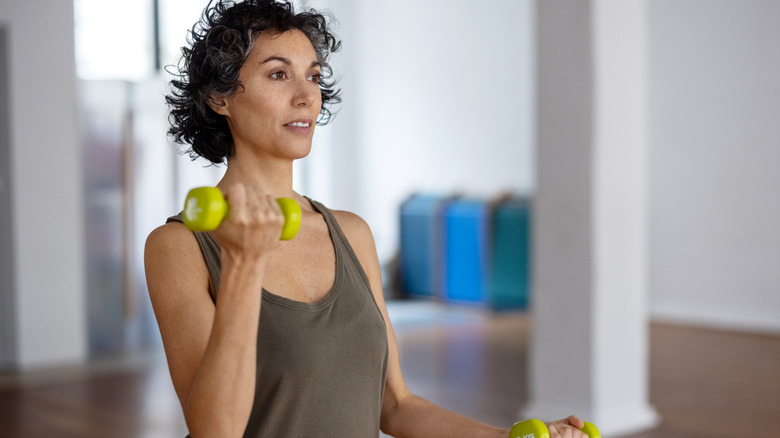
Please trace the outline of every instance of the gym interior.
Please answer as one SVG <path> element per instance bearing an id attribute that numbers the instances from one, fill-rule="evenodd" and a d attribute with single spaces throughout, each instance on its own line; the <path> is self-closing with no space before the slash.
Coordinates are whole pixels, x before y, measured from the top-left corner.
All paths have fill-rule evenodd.
<path id="1" fill-rule="evenodd" d="M 598 425 L 605 437 L 780 437 L 780 101 L 780 3 L 773 0 L 625 0 L 456 2 L 301 0 L 296 5 L 332 10 L 344 48 L 331 59 L 344 100 L 332 124 L 317 129 L 311 155 L 296 164 L 296 190 L 333 208 L 356 212 L 371 225 L 382 266 L 389 314 L 399 340 L 402 368 L 410 390 L 456 412 L 505 428 L 524 418 L 556 419 L 575 413 Z M 143 245 L 147 234 L 180 210 L 188 188 L 216 184 L 225 169 L 182 156 L 166 134 L 168 119 L 164 99 L 171 66 L 206 2 L 192 0 L 3 2 L 0 8 L 0 435 L 11 438 L 50 436 L 140 438 L 185 436 L 186 428 L 168 373 L 143 274 Z M 524 217 L 521 227 L 499 233 L 498 211 L 519 199 Z M 510 253 L 510 289 L 497 300 L 499 247 Z M 464 273 L 458 266 L 477 268 L 473 285 L 461 292 L 448 287 L 447 273 Z M 477 227 L 449 234 L 439 225 L 456 216 Z"/>

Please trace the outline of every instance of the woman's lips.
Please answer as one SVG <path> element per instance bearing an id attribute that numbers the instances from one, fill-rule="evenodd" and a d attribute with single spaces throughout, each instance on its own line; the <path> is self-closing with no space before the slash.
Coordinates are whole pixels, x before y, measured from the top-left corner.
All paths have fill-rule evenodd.
<path id="1" fill-rule="evenodd" d="M 294 132 L 307 133 L 312 129 L 312 120 L 296 120 L 283 125 L 286 128 Z"/>

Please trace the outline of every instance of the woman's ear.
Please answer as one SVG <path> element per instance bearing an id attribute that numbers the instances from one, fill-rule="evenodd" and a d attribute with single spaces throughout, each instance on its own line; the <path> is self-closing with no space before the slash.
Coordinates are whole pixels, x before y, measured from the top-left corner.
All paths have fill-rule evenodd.
<path id="1" fill-rule="evenodd" d="M 224 116 L 228 116 L 229 115 L 227 98 L 220 96 L 216 96 L 209 99 L 208 104 L 211 109 L 217 113 Z"/>

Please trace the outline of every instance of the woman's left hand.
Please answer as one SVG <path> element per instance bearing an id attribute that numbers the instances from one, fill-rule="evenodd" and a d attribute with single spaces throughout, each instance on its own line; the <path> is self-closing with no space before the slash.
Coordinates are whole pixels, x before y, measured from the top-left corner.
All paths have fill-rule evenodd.
<path id="1" fill-rule="evenodd" d="M 588 438 L 588 435 L 581 431 L 580 429 L 584 427 L 584 422 L 575 415 L 572 415 L 564 419 L 548 423 L 546 423 L 551 438 Z"/>

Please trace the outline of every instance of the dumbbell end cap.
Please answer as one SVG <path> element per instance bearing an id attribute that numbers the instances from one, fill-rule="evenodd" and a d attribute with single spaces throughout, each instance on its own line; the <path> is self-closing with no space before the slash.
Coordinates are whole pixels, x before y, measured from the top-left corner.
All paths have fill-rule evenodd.
<path id="1" fill-rule="evenodd" d="M 210 231 L 216 229 L 228 213 L 229 207 L 218 187 L 198 187 L 190 190 L 187 195 L 182 216 L 185 226 L 192 231 Z"/>
<path id="2" fill-rule="evenodd" d="M 288 198 L 278 198 L 277 201 L 285 217 L 285 223 L 283 227 L 280 239 L 283 240 L 292 240 L 296 235 L 300 227 L 302 218 L 302 212 L 300 206 L 295 200 Z"/>
<path id="3" fill-rule="evenodd" d="M 591 438 L 601 438 L 601 436 L 600 432 L 596 427 L 595 425 L 589 422 L 584 422 L 585 425 L 581 430 L 585 433 Z"/>

